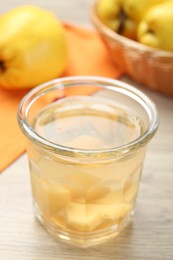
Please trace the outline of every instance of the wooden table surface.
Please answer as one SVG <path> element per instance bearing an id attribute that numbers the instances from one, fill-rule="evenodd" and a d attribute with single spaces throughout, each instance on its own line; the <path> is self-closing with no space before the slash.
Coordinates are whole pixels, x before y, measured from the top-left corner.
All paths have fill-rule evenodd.
<path id="1" fill-rule="evenodd" d="M 124 78 L 123 80 L 130 82 L 138 87 L 154 100 L 158 107 L 160 118 L 160 127 L 155 137 L 149 145 L 139 194 L 137 204 L 137 210 L 133 222 L 115 239 L 103 245 L 87 249 L 80 249 L 55 241 L 34 218 L 32 211 L 32 204 L 27 161 L 26 155 L 24 155 L 4 171 L 0 176 L 0 259 L 3 260 L 60 260 L 64 259 L 79 260 L 89 259 L 94 260 L 107 259 L 130 260 L 173 260 L 173 100 L 155 93 L 149 91 L 129 80 Z M 60 19 L 82 25 L 91 26 L 89 23 L 88 8 L 91 3 L 89 0 L 38 0 L 36 5 L 52 10 Z M 27 1 L 23 0 L 14 1 L 7 0 L 0 4 L 0 14 L 15 6 L 27 3 Z M 34 3 L 37 1 L 32 0 L 30 3 Z"/>

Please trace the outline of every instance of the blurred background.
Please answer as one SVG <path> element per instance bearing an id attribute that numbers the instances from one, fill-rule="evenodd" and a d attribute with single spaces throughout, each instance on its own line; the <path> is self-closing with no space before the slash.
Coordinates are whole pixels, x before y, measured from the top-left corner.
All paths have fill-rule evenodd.
<path id="1" fill-rule="evenodd" d="M 45 8 L 53 12 L 57 15 L 60 20 L 64 20 L 78 24 L 82 24 L 88 26 L 89 24 L 89 8 L 90 4 L 94 1 L 90 0 L 69 0 L 67 5 L 67 1 L 59 0 L 36 0 L 38 1 L 30 0 L 31 1 L 23 0 L 8 0 L 6 1 L 1 1 L 0 6 L 0 14 L 2 14 L 10 9 L 18 6 L 30 4 L 31 5 L 35 5 L 40 7 Z M 75 6 L 77 6 L 81 9 L 78 13 L 75 8 Z"/>

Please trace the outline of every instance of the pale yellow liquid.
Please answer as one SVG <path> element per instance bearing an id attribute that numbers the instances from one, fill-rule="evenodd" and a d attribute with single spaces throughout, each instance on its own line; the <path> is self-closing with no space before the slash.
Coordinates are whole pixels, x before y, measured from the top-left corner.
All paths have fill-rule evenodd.
<path id="1" fill-rule="evenodd" d="M 132 212 L 138 188 L 139 180 L 145 152 L 143 148 L 129 153 L 123 157 L 109 159 L 110 155 L 106 158 L 99 157 L 99 150 L 98 151 L 98 159 L 94 161 L 93 159 L 66 158 L 62 156 L 37 150 L 34 150 L 32 146 L 28 148 L 30 163 L 32 187 L 34 200 L 45 222 L 58 229 L 87 233 L 95 231 L 100 231 L 113 226 L 118 230 L 120 225 L 124 222 Z M 99 98 L 93 97 L 86 98 L 82 97 L 76 98 L 69 98 L 54 103 L 42 110 L 37 117 L 33 125 L 34 129 L 39 135 L 52 142 L 61 145 L 73 148 L 93 150 L 93 149 L 105 149 L 122 146 L 132 141 L 140 136 L 144 130 L 141 120 L 137 118 L 126 109 L 120 108 L 113 103 L 108 103 Z"/>

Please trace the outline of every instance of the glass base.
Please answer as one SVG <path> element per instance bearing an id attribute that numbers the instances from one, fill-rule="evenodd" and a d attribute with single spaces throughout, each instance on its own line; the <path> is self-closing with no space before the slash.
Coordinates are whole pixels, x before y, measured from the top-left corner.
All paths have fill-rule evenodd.
<path id="1" fill-rule="evenodd" d="M 100 231 L 88 232 L 78 232 L 70 230 L 65 230 L 58 226 L 50 222 L 45 221 L 36 204 L 34 204 L 34 213 L 36 217 L 39 221 L 52 236 L 56 239 L 62 242 L 77 246 L 78 247 L 85 248 L 93 246 L 104 243 L 116 237 L 124 228 L 129 223 L 132 218 L 133 214 L 134 216 L 134 211 L 131 211 L 123 220 L 120 224 L 116 225 L 110 227 Z"/>

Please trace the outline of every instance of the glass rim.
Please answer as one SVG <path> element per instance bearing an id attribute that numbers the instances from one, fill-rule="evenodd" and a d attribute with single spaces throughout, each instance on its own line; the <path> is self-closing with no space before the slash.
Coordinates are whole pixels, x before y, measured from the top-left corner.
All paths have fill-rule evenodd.
<path id="1" fill-rule="evenodd" d="M 136 147 L 140 147 L 146 144 L 152 137 L 155 133 L 158 127 L 159 123 L 158 112 L 155 103 L 146 95 L 141 91 L 127 83 L 118 80 L 105 77 L 95 76 L 71 76 L 69 77 L 63 77 L 52 80 L 39 85 L 28 92 L 22 99 L 18 107 L 17 116 L 18 122 L 20 127 L 22 131 L 25 135 L 27 137 L 43 148 L 49 150 L 53 152 L 57 152 L 69 157 L 92 157 L 92 156 L 101 158 L 103 156 L 109 154 L 125 154 Z M 55 85 L 60 83 L 62 87 L 62 85 L 66 83 L 72 84 L 77 83 L 81 85 L 85 85 L 94 84 L 97 86 L 103 87 L 130 97 L 138 102 L 145 110 L 149 117 L 150 123 L 146 131 L 141 135 L 139 137 L 128 143 L 123 145 L 109 148 L 97 149 L 88 149 L 74 148 L 57 144 L 50 141 L 39 135 L 32 127 L 27 120 L 27 114 L 34 101 L 38 99 L 42 95 L 52 90 L 59 89 L 60 85 Z M 119 90 L 115 89 L 116 86 Z"/>

